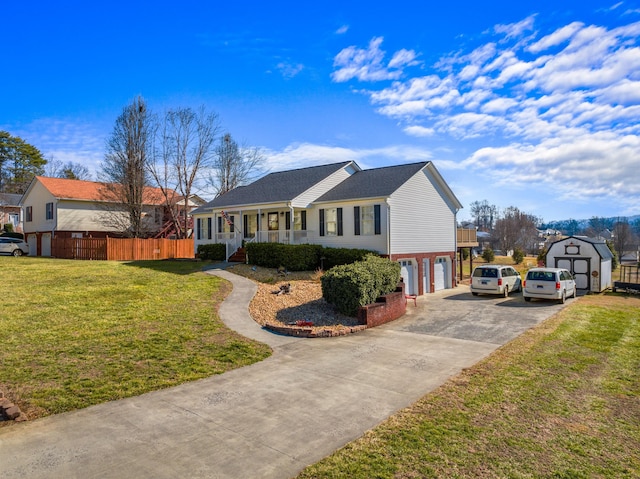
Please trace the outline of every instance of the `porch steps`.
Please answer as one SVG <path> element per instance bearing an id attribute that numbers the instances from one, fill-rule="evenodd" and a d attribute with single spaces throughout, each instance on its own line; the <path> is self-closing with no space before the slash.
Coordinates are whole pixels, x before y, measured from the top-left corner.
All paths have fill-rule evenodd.
<path id="1" fill-rule="evenodd" d="M 246 263 L 246 249 L 241 247 L 234 253 L 230 256 L 228 260 L 229 262 L 233 262 Z"/>

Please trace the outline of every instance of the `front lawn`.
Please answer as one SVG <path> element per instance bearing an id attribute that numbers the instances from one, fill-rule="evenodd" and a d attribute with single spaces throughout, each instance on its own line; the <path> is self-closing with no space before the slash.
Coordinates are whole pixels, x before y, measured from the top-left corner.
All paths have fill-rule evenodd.
<path id="1" fill-rule="evenodd" d="M 175 261 L 110 262 L 0 257 L 0 267 L 4 274 L 3 299 L 0 310 L 0 389 L 23 409 L 31 419 L 143 393 L 220 373 L 261 360 L 270 355 L 270 349 L 265 345 L 249 340 L 226 328 L 217 315 L 217 307 L 232 286 L 218 278 L 201 272 L 203 263 Z"/>
<path id="2" fill-rule="evenodd" d="M 327 458 L 303 471 L 298 478 L 546 478 L 571 479 L 604 478 L 639 478 L 640 471 L 640 297 L 609 294 L 582 297 L 558 314 L 498 350 L 485 360 L 456 376 L 441 387 Z"/>

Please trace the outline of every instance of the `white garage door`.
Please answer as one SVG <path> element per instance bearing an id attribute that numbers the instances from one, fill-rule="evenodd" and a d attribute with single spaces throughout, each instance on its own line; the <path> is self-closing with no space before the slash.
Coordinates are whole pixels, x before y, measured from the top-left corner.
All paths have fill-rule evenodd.
<path id="1" fill-rule="evenodd" d="M 29 255 L 32 256 L 37 256 L 37 236 L 35 235 L 28 235 L 27 240 L 27 242 L 29 246 Z"/>
<path id="2" fill-rule="evenodd" d="M 446 285 L 446 261 L 443 261 L 439 258 L 434 264 L 434 290 L 437 291 L 445 289 Z"/>
<path id="3" fill-rule="evenodd" d="M 417 294 L 415 291 L 413 277 L 413 266 L 411 260 L 401 260 L 399 262 L 401 266 L 401 276 L 403 281 L 405 285 L 405 294 Z"/>
<path id="4" fill-rule="evenodd" d="M 51 256 L 51 233 L 44 233 L 41 238 L 41 240 L 42 256 L 46 256 L 47 257 Z"/>

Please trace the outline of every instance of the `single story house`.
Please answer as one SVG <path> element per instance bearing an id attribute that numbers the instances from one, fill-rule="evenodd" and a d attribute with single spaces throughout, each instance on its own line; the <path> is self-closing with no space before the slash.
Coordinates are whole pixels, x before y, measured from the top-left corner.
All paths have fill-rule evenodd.
<path id="1" fill-rule="evenodd" d="M 407 293 L 420 295 L 455 285 L 456 215 L 462 206 L 431 161 L 364 170 L 352 161 L 271 173 L 246 186 L 235 188 L 192 212 L 196 224 L 195 244 L 226 243 L 228 259 L 245 241 L 319 244 L 327 247 L 363 248 L 373 250 L 400 263 Z"/>
<path id="2" fill-rule="evenodd" d="M 2 230 L 5 224 L 11 224 L 14 232 L 22 232 L 22 217 L 20 204 L 20 200 L 22 195 L 18 194 L 0 193 L 0 230 Z"/>
<path id="3" fill-rule="evenodd" d="M 613 255 L 605 241 L 581 236 L 570 236 L 554 242 L 550 245 L 546 255 L 546 266 L 551 267 L 565 268 L 572 272 L 575 277 L 577 288 L 582 291 L 601 292 L 612 286 L 612 263 Z"/>
<path id="4" fill-rule="evenodd" d="M 107 236 L 121 236 L 122 232 L 117 229 L 118 220 L 127 215 L 124 211 L 109 205 L 108 195 L 105 191 L 106 187 L 105 183 L 88 181 L 35 176 L 20 201 L 24 214 L 24 234 L 30 248 L 30 256 L 51 256 L 51 238 L 81 238 L 86 237 L 103 238 Z M 150 233 L 158 232 L 166 221 L 166 203 L 160 189 L 147 187 L 144 193 L 143 223 Z"/>

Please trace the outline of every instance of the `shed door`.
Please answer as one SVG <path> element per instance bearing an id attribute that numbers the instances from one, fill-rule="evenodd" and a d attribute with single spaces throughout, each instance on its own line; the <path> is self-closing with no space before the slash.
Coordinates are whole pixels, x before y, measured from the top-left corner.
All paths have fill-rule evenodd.
<path id="1" fill-rule="evenodd" d="M 577 258 L 573 260 L 573 267 L 571 270 L 575 276 L 577 289 L 584 290 L 588 290 L 590 286 L 589 278 L 590 276 L 589 259 Z"/>
<path id="2" fill-rule="evenodd" d="M 411 260 L 403 260 L 399 262 L 401 266 L 401 276 L 403 281 L 405 285 L 405 294 L 416 294 L 414 287 L 413 280 L 413 266 Z"/>
<path id="3" fill-rule="evenodd" d="M 442 261 L 439 257 L 434 264 L 434 291 L 438 291 L 446 288 L 446 261 Z"/>
<path id="4" fill-rule="evenodd" d="M 556 267 L 568 269 L 570 271 L 574 274 L 576 282 L 576 286 L 578 290 L 588 290 L 590 285 L 589 283 L 590 271 L 590 258 L 568 258 L 556 258 Z"/>

